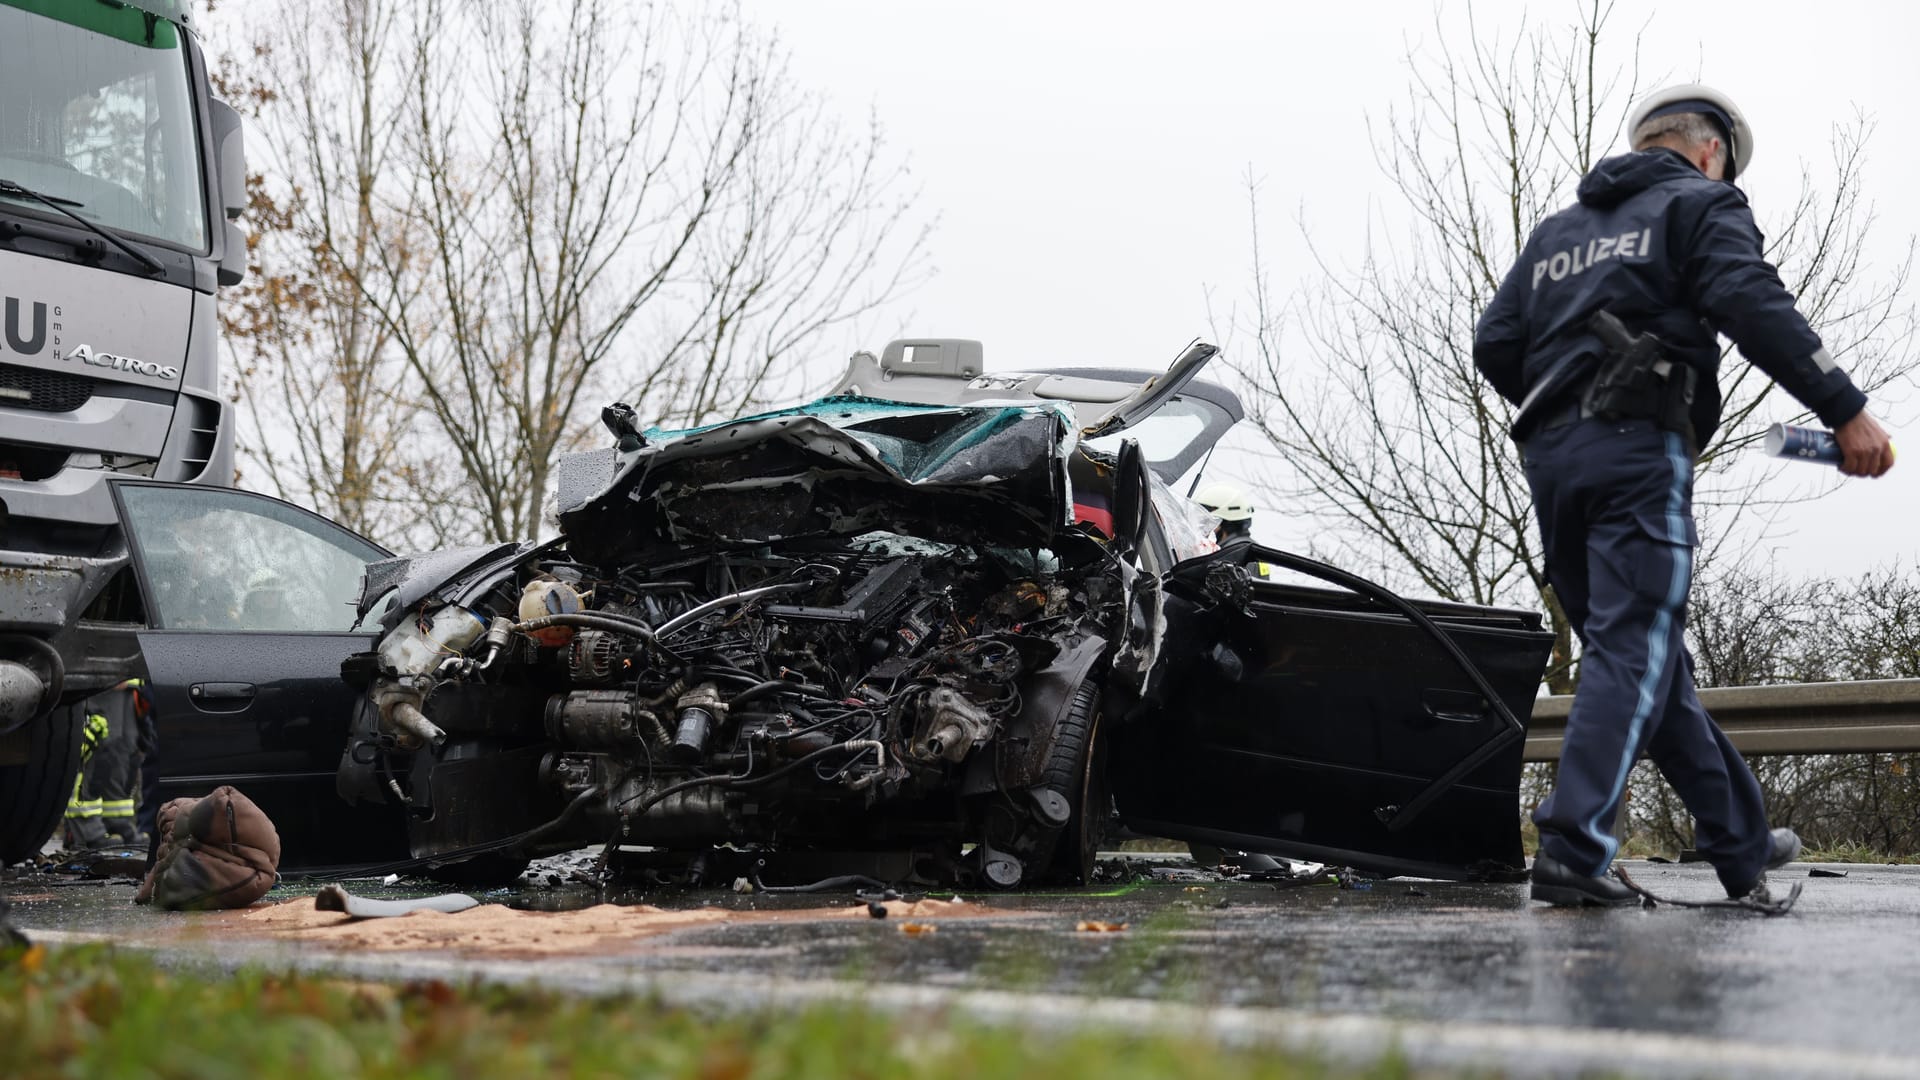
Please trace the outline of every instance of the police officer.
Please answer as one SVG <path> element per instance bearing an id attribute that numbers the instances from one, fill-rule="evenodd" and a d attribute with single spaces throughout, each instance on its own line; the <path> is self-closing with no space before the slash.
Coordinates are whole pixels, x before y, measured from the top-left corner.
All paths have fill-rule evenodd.
<path id="1" fill-rule="evenodd" d="M 1810 328 L 1764 253 L 1745 195 L 1732 182 L 1751 162 L 1754 135 L 1729 97 L 1701 84 L 1658 91 L 1635 107 L 1628 123 L 1632 152 L 1601 161 L 1578 185 L 1578 203 L 1542 221 L 1479 321 L 1474 343 L 1475 364 L 1498 392 L 1521 408 L 1514 424 L 1542 535 L 1548 580 L 1583 644 L 1581 679 L 1569 720 L 1555 789 L 1533 814 L 1542 836 L 1532 875 L 1532 897 L 1557 904 L 1625 905 L 1638 898 L 1607 871 L 1617 851 L 1613 828 L 1633 761 L 1644 750 L 1680 795 L 1696 822 L 1696 841 L 1731 898 L 1767 899 L 1764 871 L 1795 858 L 1801 842 L 1789 829 L 1769 830 L 1759 784 L 1696 697 L 1683 631 L 1696 535 L 1691 506 L 1694 458 L 1720 423 L 1717 332 L 1731 338 L 1743 355 L 1835 430 L 1849 476 L 1878 477 L 1893 465 L 1889 436 L 1865 410 L 1865 398 Z"/>

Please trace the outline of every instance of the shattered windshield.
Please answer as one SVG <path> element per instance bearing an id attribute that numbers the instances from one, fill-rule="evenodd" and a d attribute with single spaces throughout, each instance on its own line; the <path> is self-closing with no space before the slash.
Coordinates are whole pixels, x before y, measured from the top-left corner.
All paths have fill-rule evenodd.
<path id="1" fill-rule="evenodd" d="M 5 43 L 5 64 L 0 66 L 0 176 L 43 194 L 97 224 L 195 251 L 207 250 L 207 225 L 185 38 L 171 23 L 132 8 L 102 3 L 53 3 L 46 0 L 0 0 L 0 41 Z M 10 210 L 23 203 L 38 215 L 52 212 L 25 198 L 0 197 L 0 206 Z"/>

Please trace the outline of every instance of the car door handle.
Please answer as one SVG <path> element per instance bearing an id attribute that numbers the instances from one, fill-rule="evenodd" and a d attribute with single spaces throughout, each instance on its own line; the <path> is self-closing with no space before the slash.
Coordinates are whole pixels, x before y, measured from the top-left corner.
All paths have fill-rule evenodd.
<path id="1" fill-rule="evenodd" d="M 207 682 L 192 684 L 189 689 L 189 696 L 197 702 L 215 702 L 230 703 L 248 701 L 256 696 L 256 688 L 254 684 L 241 682 Z"/>
<path id="2" fill-rule="evenodd" d="M 1466 724 L 1476 724 L 1490 717 L 1491 709 L 1484 697 L 1477 693 L 1447 689 L 1429 688 L 1422 695 L 1422 705 L 1427 715 L 1433 719 L 1448 722 Z"/>

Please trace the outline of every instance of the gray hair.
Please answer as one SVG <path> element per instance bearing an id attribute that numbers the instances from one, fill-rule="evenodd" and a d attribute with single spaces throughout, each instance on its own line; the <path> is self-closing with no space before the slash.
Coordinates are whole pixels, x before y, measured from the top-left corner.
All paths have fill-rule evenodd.
<path id="1" fill-rule="evenodd" d="M 1702 113 L 1676 113 L 1650 119 L 1642 123 L 1633 133 L 1631 142 L 1634 150 L 1643 150 L 1656 143 L 1673 141 L 1690 148 L 1703 145 L 1715 138 L 1722 140 L 1718 156 L 1723 173 L 1727 166 L 1730 149 L 1728 137 L 1711 117 Z"/>

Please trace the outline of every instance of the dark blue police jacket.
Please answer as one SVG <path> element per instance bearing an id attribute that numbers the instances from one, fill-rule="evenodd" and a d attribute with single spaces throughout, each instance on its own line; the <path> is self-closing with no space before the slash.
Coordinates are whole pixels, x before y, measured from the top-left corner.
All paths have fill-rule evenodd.
<path id="1" fill-rule="evenodd" d="M 1669 346 L 1671 358 L 1692 365 L 1700 373 L 1692 417 L 1698 445 L 1705 446 L 1720 422 L 1721 398 L 1716 379 L 1719 353 L 1715 331 L 1732 339 L 1744 356 L 1834 428 L 1861 411 L 1867 399 L 1825 349 L 1762 252 L 1762 238 L 1743 193 L 1735 185 L 1708 179 L 1677 151 L 1659 148 L 1604 159 L 1578 184 L 1578 203 L 1547 218 L 1539 225 L 1478 323 L 1473 347 L 1474 363 L 1501 395 L 1517 405 L 1539 388 L 1538 402 L 1565 395 L 1590 377 L 1604 348 L 1586 325 L 1597 310 L 1608 309 L 1635 332 L 1653 332 Z M 1529 409 L 1524 419 L 1531 422 L 1543 410 Z"/>

